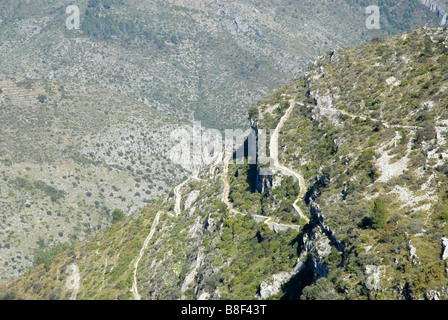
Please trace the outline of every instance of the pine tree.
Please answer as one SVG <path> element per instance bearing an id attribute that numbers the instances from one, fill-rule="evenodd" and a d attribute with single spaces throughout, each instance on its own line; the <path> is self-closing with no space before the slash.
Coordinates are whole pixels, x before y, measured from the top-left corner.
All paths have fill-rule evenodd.
<path id="1" fill-rule="evenodd" d="M 372 224 L 375 229 L 383 228 L 386 226 L 388 214 L 383 199 L 379 198 L 376 198 L 374 202 L 374 206 L 371 214 Z"/>

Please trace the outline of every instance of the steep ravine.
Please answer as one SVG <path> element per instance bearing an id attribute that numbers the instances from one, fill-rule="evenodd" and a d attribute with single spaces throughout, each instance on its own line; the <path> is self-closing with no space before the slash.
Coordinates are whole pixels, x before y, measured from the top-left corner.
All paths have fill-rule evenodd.
<path id="1" fill-rule="evenodd" d="M 262 283 L 260 291 L 260 298 L 266 299 L 273 295 L 278 294 L 282 288 L 296 276 L 300 273 L 308 276 L 313 273 L 313 280 L 326 275 L 326 271 L 325 264 L 321 262 L 328 256 L 331 250 L 331 245 L 335 246 L 339 252 L 343 251 L 342 245 L 335 237 L 333 232 L 324 222 L 325 218 L 318 205 L 314 203 L 314 195 L 312 191 L 316 186 L 312 186 L 308 192 L 305 185 L 305 180 L 301 174 L 281 164 L 279 161 L 278 148 L 279 136 L 284 124 L 288 119 L 292 111 L 296 106 L 296 101 L 292 99 L 288 101 L 289 107 L 282 116 L 276 127 L 270 137 L 269 145 L 270 157 L 272 158 L 273 174 L 278 174 L 289 176 L 293 176 L 296 183 L 299 183 L 300 189 L 298 197 L 293 203 L 292 211 L 306 221 L 305 231 L 301 240 L 302 246 L 296 266 L 289 272 L 284 272 L 270 277 Z M 267 186 L 272 189 L 272 176 L 258 174 L 257 177 L 263 181 L 257 183 L 257 185 Z M 303 213 L 302 209 L 296 203 L 300 200 L 304 200 L 309 204 L 311 219 Z M 256 125 L 257 121 L 251 118 L 252 125 L 255 132 L 260 132 Z M 302 279 L 301 282 L 306 283 L 310 283 L 311 279 Z M 262 221 L 263 216 L 254 216 L 257 218 Z M 270 217 L 263 222 L 269 223 Z M 306 194 L 308 198 L 304 199 Z"/>

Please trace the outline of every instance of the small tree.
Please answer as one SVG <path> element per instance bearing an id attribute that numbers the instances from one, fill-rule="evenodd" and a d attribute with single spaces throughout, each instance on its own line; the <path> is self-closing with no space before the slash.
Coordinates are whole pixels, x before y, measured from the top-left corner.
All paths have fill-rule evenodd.
<path id="1" fill-rule="evenodd" d="M 226 203 L 223 202 L 218 200 L 216 203 L 216 207 L 218 211 L 224 211 L 228 208 L 227 207 Z"/>
<path id="2" fill-rule="evenodd" d="M 38 101 L 41 103 L 43 103 L 47 100 L 47 96 L 43 95 L 39 95 L 38 97 Z"/>
<path id="3" fill-rule="evenodd" d="M 371 214 L 372 226 L 376 229 L 383 228 L 386 226 L 388 213 L 384 203 L 383 199 L 379 198 L 376 198 L 374 202 L 374 206 Z"/>
<path id="4" fill-rule="evenodd" d="M 112 223 L 115 223 L 121 221 L 125 218 L 125 215 L 121 209 L 115 209 L 112 213 Z"/>
<path id="5" fill-rule="evenodd" d="M 436 131 L 434 126 L 430 123 L 428 123 L 422 128 L 418 130 L 415 136 L 415 142 L 416 144 L 420 144 L 424 141 L 428 141 L 432 139 L 436 138 Z"/>

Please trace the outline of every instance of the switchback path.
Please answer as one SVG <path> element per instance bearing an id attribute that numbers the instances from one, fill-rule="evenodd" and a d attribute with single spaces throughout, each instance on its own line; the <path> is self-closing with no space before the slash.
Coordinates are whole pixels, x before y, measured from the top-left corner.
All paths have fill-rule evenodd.
<path id="1" fill-rule="evenodd" d="M 299 184 L 300 189 L 298 197 L 293 204 L 293 209 L 295 212 L 297 214 L 308 223 L 309 219 L 303 212 L 300 207 L 296 204 L 305 194 L 306 188 L 305 184 L 305 180 L 301 174 L 279 163 L 278 150 L 279 133 L 282 128 L 284 124 L 288 119 L 290 115 L 296 104 L 295 100 L 290 100 L 290 106 L 280 120 L 278 124 L 270 138 L 269 148 L 270 152 L 270 156 L 273 160 L 273 164 L 274 168 L 289 176 L 293 176 Z"/>
<path id="2" fill-rule="evenodd" d="M 72 294 L 70 300 L 76 300 L 77 294 L 79 290 L 80 286 L 80 274 L 78 266 L 75 264 L 71 264 L 67 269 L 66 273 L 70 273 L 71 274 L 67 277 L 66 284 L 67 289 L 72 290 Z"/>
<path id="3" fill-rule="evenodd" d="M 296 204 L 297 200 L 303 197 L 305 190 L 305 180 L 300 174 L 280 164 L 278 158 L 278 140 L 279 132 L 288 118 L 296 103 L 293 99 L 288 109 L 281 119 L 270 139 L 270 150 L 273 161 L 274 167 L 285 174 L 294 176 L 300 186 L 300 192 L 298 198 L 293 205 L 295 212 L 308 222 L 308 217 L 304 215 L 302 211 Z M 214 178 L 214 171 L 222 160 L 223 166 L 222 178 L 224 187 L 222 200 L 227 206 L 231 214 L 236 215 L 247 215 L 234 209 L 229 199 L 230 191 L 230 185 L 228 179 L 229 164 L 233 157 L 233 150 L 223 150 L 218 157 L 216 163 L 210 167 L 210 176 Z M 131 291 L 135 300 L 142 300 L 138 292 L 137 277 L 138 265 L 148 245 L 154 234 L 162 212 L 158 211 L 154 220 L 150 232 L 146 238 L 140 251 L 137 259 L 134 265 L 134 270 L 133 283 Z M 175 202 L 174 212 L 177 217 L 181 214 L 181 203 L 182 195 L 180 191 L 183 186 L 191 179 L 201 181 L 205 180 L 199 179 L 197 173 L 174 188 Z M 289 225 L 271 222 L 272 217 L 258 216 L 254 215 L 254 220 L 259 220 L 263 219 L 266 224 L 274 231 L 278 230 L 293 229 L 299 230 L 299 225 Z M 190 279 L 187 283 L 191 283 Z"/>
<path id="4" fill-rule="evenodd" d="M 141 249 L 138 257 L 134 265 L 134 272 L 133 283 L 131 291 L 133 295 L 135 300 L 141 300 L 141 297 L 138 292 L 137 279 L 137 275 L 138 265 L 147 247 L 155 232 L 157 225 L 158 225 L 160 216 L 162 213 L 160 210 L 156 215 L 156 216 L 151 227 L 150 232 L 146 239 L 145 240 Z"/>
<path id="5" fill-rule="evenodd" d="M 309 219 L 303 212 L 296 202 L 304 196 L 306 189 L 305 180 L 301 174 L 286 167 L 279 163 L 278 154 L 278 147 L 279 133 L 287 119 L 288 119 L 292 111 L 296 104 L 294 100 L 290 100 L 290 106 L 280 120 L 270 139 L 270 155 L 273 160 L 273 164 L 274 168 L 287 175 L 293 176 L 300 186 L 300 191 L 297 199 L 293 204 L 293 211 L 308 223 Z M 229 209 L 230 213 L 245 215 L 247 215 L 234 209 L 233 206 L 229 200 L 230 188 L 228 177 L 228 172 L 229 162 L 231 161 L 233 153 L 231 150 L 226 150 L 222 152 L 224 156 L 223 165 L 223 172 L 222 176 L 224 187 L 222 199 Z M 260 216 L 252 216 L 257 221 L 263 219 L 266 224 L 273 230 L 290 228 L 298 230 L 300 226 L 294 225 L 289 225 L 272 222 L 271 223 L 272 217 Z"/>
<path id="6" fill-rule="evenodd" d="M 175 203 L 174 212 L 176 216 L 179 216 L 181 214 L 181 210 L 180 206 L 181 202 L 181 198 L 182 196 L 180 190 L 190 179 L 188 179 L 186 180 L 174 188 L 175 199 Z"/>
<path id="7" fill-rule="evenodd" d="M 357 118 L 364 120 L 368 119 L 367 118 L 366 116 L 362 115 L 355 115 L 348 112 L 344 110 L 334 108 L 318 106 L 313 106 L 307 105 L 308 107 L 315 108 L 334 114 L 341 114 L 349 117 L 353 120 Z M 380 120 L 373 118 L 369 118 L 373 121 L 376 122 L 380 122 L 383 127 L 387 129 L 388 128 L 400 128 L 412 131 L 416 131 L 423 128 L 424 127 L 414 126 L 392 125 L 389 124 L 381 120 Z M 447 127 L 442 125 L 443 126 L 435 126 L 436 129 L 444 130 Z"/>
<path id="8" fill-rule="evenodd" d="M 198 173 L 195 173 L 194 175 L 187 179 L 183 182 L 174 188 L 175 199 L 175 203 L 174 212 L 176 216 L 179 216 L 181 213 L 181 208 L 180 208 L 182 196 L 180 190 L 186 183 L 192 179 L 198 181 L 206 181 L 198 177 Z"/>
<path id="9" fill-rule="evenodd" d="M 300 231 L 300 226 L 298 225 L 291 225 L 274 222 L 271 222 L 272 218 L 272 217 L 256 215 L 253 215 L 252 218 L 257 222 L 262 221 L 266 224 L 267 224 L 270 229 L 276 232 L 280 231 L 284 231 L 290 229 L 294 229 L 298 231 Z"/>
<path id="10" fill-rule="evenodd" d="M 234 215 L 240 214 L 241 215 L 247 215 L 234 209 L 233 210 L 233 205 L 229 200 L 230 191 L 230 187 L 228 179 L 228 174 L 229 164 L 232 159 L 233 154 L 232 150 L 225 150 L 222 152 L 224 157 L 223 164 L 223 169 L 222 178 L 224 186 L 223 196 L 222 197 L 222 201 L 226 204 L 229 209 L 230 213 Z"/>

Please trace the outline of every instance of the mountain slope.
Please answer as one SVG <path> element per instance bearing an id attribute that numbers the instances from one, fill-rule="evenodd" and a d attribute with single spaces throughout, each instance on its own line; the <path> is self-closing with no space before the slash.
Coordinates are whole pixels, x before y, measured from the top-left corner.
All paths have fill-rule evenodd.
<path id="1" fill-rule="evenodd" d="M 69 81 L 93 83 L 122 93 L 177 118 L 202 120 L 208 127 L 221 128 L 237 127 L 246 124 L 244 117 L 245 110 L 269 91 L 279 87 L 301 74 L 315 57 L 334 47 L 355 45 L 377 36 L 400 32 L 417 25 L 438 25 L 438 17 L 417 1 L 383 1 L 379 4 L 384 12 L 381 30 L 367 30 L 366 23 L 365 3 L 357 1 L 276 1 L 235 1 L 203 0 L 188 1 L 170 0 L 121 1 L 115 0 L 84 0 L 76 2 L 80 12 L 80 30 L 65 29 L 66 9 L 73 2 L 66 0 L 24 1 L 6 0 L 0 6 L 0 56 L 0 70 L 9 74 L 35 79 L 57 79 Z"/>
<path id="2" fill-rule="evenodd" d="M 5 1 L 0 2 L 0 166 L 1 178 L 0 193 L 2 226 L 0 230 L 0 264 L 4 265 L 0 272 L 0 283 L 18 275 L 33 264 L 34 251 L 77 239 L 83 239 L 91 233 L 110 224 L 115 209 L 120 209 L 127 215 L 139 210 L 147 203 L 161 196 L 182 179 L 185 171 L 167 158 L 172 142 L 167 139 L 179 121 L 202 120 L 204 127 L 225 128 L 248 126 L 245 117 L 247 107 L 269 91 L 300 75 L 316 56 L 331 48 L 361 43 L 375 36 L 395 33 L 415 25 L 438 24 L 438 16 L 416 1 L 379 1 L 382 12 L 382 29 L 369 31 L 365 25 L 366 15 L 363 1 L 233 1 L 204 0 L 186 1 L 158 1 L 83 0 L 77 2 L 81 15 L 81 30 L 66 30 L 66 8 L 74 3 L 68 0 Z"/>
<path id="3" fill-rule="evenodd" d="M 146 106 L 118 93 L 99 87 L 83 85 L 55 80 L 36 80 L 15 78 L 2 75 L 0 79 L 0 170 L 1 174 L 0 193 L 1 211 L 0 244 L 1 282 L 19 274 L 32 265 L 34 250 L 40 247 L 49 247 L 58 243 L 82 239 L 95 231 L 110 225 L 113 211 L 119 209 L 127 215 L 140 210 L 148 203 L 158 198 L 180 182 L 185 171 L 169 159 L 170 131 L 181 126 L 178 122 L 154 110 L 148 110 Z"/>
<path id="4" fill-rule="evenodd" d="M 342 49 L 324 56 L 316 62 L 305 76 L 274 92 L 250 109 L 251 123 L 257 130 L 277 128 L 279 149 L 278 156 L 274 150 L 269 154 L 273 159 L 270 175 L 261 176 L 262 165 L 232 164 L 229 150 L 221 154 L 222 161 L 193 177 L 167 196 L 135 215 L 113 226 L 2 287 L 0 291 L 4 298 L 76 299 L 177 299 L 181 298 L 240 299 L 267 298 L 300 299 L 388 299 L 447 298 L 446 244 L 448 199 L 447 195 L 446 140 L 448 112 L 447 105 L 448 71 L 446 67 L 448 33 L 446 28 L 420 28 L 402 35 L 379 39 L 356 48 Z M 301 218 L 294 206 L 302 210 L 307 219 Z M 78 278 L 79 287 L 70 282 Z"/>

